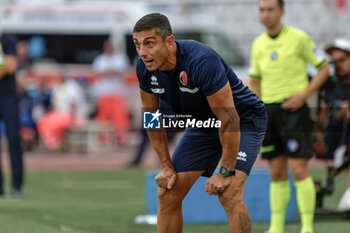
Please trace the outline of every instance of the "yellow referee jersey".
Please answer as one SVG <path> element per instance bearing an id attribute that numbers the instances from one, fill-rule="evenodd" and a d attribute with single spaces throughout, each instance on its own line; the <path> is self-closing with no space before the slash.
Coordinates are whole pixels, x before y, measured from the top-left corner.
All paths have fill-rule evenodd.
<path id="1" fill-rule="evenodd" d="M 318 68 L 327 62 L 325 59 L 319 60 L 315 54 L 315 45 L 311 38 L 304 32 L 298 29 L 284 25 L 277 37 L 273 38 L 269 36 L 266 32 L 257 37 L 254 41 L 252 46 L 251 57 L 252 59 L 251 64 L 250 75 L 253 79 L 257 79 L 261 81 L 261 99 L 266 103 L 281 103 L 287 98 L 296 93 L 300 93 L 306 90 L 308 85 L 307 68 L 307 62 Z"/>

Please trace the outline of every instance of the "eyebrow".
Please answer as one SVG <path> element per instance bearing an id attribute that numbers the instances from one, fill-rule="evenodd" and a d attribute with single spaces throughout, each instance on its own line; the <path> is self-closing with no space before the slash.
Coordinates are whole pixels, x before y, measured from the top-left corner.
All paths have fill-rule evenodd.
<path id="1" fill-rule="evenodd" d="M 145 41 L 151 39 L 156 39 L 156 37 L 154 36 L 149 36 L 151 37 L 147 37 L 142 41 Z M 133 38 L 133 40 L 138 42 L 138 39 L 137 38 Z"/>

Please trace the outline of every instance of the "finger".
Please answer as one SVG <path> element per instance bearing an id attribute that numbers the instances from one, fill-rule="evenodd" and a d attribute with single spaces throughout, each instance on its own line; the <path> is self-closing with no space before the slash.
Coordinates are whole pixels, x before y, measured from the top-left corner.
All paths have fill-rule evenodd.
<path id="1" fill-rule="evenodd" d="M 283 109 L 285 109 L 289 106 L 285 103 L 284 103 L 280 105 L 282 106 L 280 107 Z"/>
<path id="2" fill-rule="evenodd" d="M 284 102 L 283 102 L 281 106 L 284 107 L 290 107 L 291 103 L 291 101 L 289 100 Z"/>
<path id="3" fill-rule="evenodd" d="M 212 184 L 208 181 L 207 180 L 205 188 L 205 192 L 207 192 L 210 193 L 208 192 L 212 189 L 210 188 Z"/>
<path id="4" fill-rule="evenodd" d="M 163 188 L 167 188 L 167 181 L 162 178 L 159 177 L 155 179 L 158 186 Z"/>
<path id="5" fill-rule="evenodd" d="M 160 188 L 160 186 L 159 177 L 157 175 L 155 178 L 155 181 Z"/>
<path id="6" fill-rule="evenodd" d="M 208 191 L 209 195 L 212 195 L 214 192 L 214 188 L 212 184 L 209 186 L 209 193 Z"/>
<path id="7" fill-rule="evenodd" d="M 165 182 L 161 182 L 157 185 L 162 188 L 167 189 L 167 183 Z"/>
<path id="8" fill-rule="evenodd" d="M 159 174 L 155 177 L 155 181 L 158 183 L 160 180 L 160 174 Z"/>
<path id="9" fill-rule="evenodd" d="M 294 112 L 299 108 L 295 105 L 291 105 L 287 107 L 284 109 L 291 112 Z"/>
<path id="10" fill-rule="evenodd" d="M 280 107 L 284 110 L 291 111 L 296 108 L 292 105 L 288 104 L 284 105 L 283 105 Z"/>
<path id="11" fill-rule="evenodd" d="M 166 184 L 168 183 L 164 182 L 164 179 L 157 179 L 156 182 L 159 187 L 163 187 L 166 188 Z"/>
<path id="12" fill-rule="evenodd" d="M 167 186 L 168 189 L 172 189 L 175 184 L 177 177 L 176 173 L 175 175 L 174 173 L 170 180 Z"/>

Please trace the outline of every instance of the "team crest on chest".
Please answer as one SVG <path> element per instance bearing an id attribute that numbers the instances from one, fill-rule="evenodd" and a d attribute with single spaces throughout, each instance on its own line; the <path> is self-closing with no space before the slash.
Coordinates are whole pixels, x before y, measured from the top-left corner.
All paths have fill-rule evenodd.
<path id="1" fill-rule="evenodd" d="M 187 86 L 187 81 L 188 83 L 187 77 L 187 73 L 184 71 L 182 71 L 179 76 L 180 81 L 182 85 Z"/>

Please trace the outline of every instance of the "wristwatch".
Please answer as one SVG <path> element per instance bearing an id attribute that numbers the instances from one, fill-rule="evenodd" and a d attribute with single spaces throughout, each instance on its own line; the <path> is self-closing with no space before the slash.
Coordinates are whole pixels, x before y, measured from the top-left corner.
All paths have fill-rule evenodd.
<path id="1" fill-rule="evenodd" d="M 220 174 L 225 177 L 234 176 L 236 172 L 235 168 L 233 171 L 232 169 L 232 171 L 225 167 L 221 166 L 219 170 L 219 174 Z"/>

